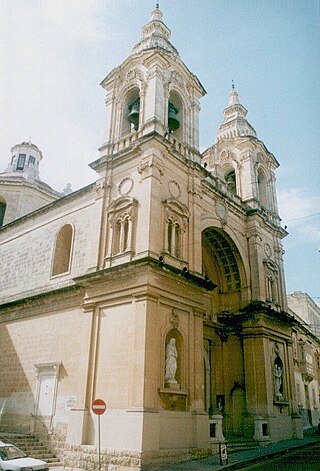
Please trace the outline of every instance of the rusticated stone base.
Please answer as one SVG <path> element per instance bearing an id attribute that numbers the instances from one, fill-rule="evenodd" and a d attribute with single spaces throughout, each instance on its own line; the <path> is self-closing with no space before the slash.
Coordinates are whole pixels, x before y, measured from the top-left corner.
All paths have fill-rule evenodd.
<path id="1" fill-rule="evenodd" d="M 98 467 L 99 458 L 98 457 L 98 451 L 97 447 L 89 445 L 83 445 L 79 446 L 71 445 L 66 445 L 64 456 L 64 466 L 67 471 L 74 471 L 78 470 L 95 471 Z M 101 450 L 101 471 L 141 471 L 141 452 L 127 451 Z"/>
<path id="2" fill-rule="evenodd" d="M 208 449 L 197 449 L 193 448 L 191 449 L 183 449 L 161 450 L 157 452 L 143 452 L 142 464 L 141 471 L 153 471 L 160 470 L 162 466 L 167 465 L 178 463 L 182 463 L 189 460 L 202 458 L 208 456 L 212 451 Z"/>
<path id="3" fill-rule="evenodd" d="M 153 452 L 144 452 L 105 450 L 101 450 L 101 471 L 149 471 L 159 469 L 162 465 L 177 463 L 189 460 L 193 458 L 199 458 L 209 455 L 209 450 L 198 450 L 192 449 L 192 451 L 187 450 L 161 450 L 157 453 Z M 66 445 L 64 456 L 64 466 L 66 471 L 95 471 L 98 467 L 98 450 L 95 446 L 87 445 L 76 446 L 74 445 Z"/>

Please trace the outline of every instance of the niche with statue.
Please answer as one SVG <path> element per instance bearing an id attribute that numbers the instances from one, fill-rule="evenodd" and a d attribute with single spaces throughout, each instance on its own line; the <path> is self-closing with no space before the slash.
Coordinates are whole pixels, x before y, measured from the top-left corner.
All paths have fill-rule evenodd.
<path id="1" fill-rule="evenodd" d="M 181 387 L 183 380 L 183 337 L 177 329 L 172 329 L 167 334 L 165 338 L 164 353 L 164 382 L 163 387 L 158 390 L 161 398 L 162 407 L 167 410 L 175 410 L 182 411 L 186 410 L 186 403 L 187 393 Z"/>
<path id="2" fill-rule="evenodd" d="M 280 411 L 282 412 L 283 407 L 287 405 L 288 405 L 288 403 L 285 398 L 284 385 L 284 368 L 283 363 L 279 355 L 276 355 L 273 366 L 274 384 L 274 395 L 275 397 L 274 404 L 280 406 Z"/>

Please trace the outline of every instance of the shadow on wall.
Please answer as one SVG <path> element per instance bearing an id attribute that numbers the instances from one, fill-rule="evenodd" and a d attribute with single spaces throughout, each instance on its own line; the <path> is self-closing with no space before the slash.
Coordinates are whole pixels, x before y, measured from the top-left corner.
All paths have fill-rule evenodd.
<path id="1" fill-rule="evenodd" d="M 19 355 L 13 342 L 7 326 L 0 324 L 0 370 L 1 374 L 0 389 L 0 431 L 9 431 L 30 432 L 30 418 L 34 405 L 34 396 L 29 384 L 26 374 L 19 358 Z"/>

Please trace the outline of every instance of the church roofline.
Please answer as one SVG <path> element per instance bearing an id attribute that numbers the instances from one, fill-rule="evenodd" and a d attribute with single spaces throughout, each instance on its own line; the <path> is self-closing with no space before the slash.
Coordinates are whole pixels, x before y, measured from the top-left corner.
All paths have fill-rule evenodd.
<path id="1" fill-rule="evenodd" d="M 62 193 L 55 190 L 43 181 L 37 179 L 31 180 L 26 179 L 23 175 L 24 174 L 20 175 L 16 173 L 10 173 L 12 174 L 4 173 L 0 173 L 0 185 L 4 184 L 20 186 L 23 185 L 23 186 L 32 188 L 50 195 L 51 196 L 55 196 L 58 198 L 62 197 Z"/>
<path id="2" fill-rule="evenodd" d="M 96 181 L 86 186 L 69 194 L 55 200 L 43 206 L 12 221 L 0 227 L 0 233 L 1 233 L 8 229 L 8 230 L 17 225 L 22 224 L 29 219 L 33 218 L 33 217 L 42 213 L 45 213 L 54 208 L 62 205 L 79 196 L 83 193 L 89 192 L 95 185 Z"/>
<path id="3" fill-rule="evenodd" d="M 43 304 L 44 297 L 45 298 L 54 296 L 58 296 L 62 294 L 65 296 L 70 295 L 79 295 L 82 291 L 80 286 L 73 283 L 73 284 L 58 288 L 52 289 L 17 299 L 13 299 L 12 301 L 7 301 L 3 303 L 0 303 L 0 310 L 2 317 L 7 313 L 4 311 L 10 311 L 11 309 L 15 309 L 14 316 L 15 314 L 15 319 L 19 318 L 19 315 L 17 311 L 20 308 L 24 310 L 29 306 L 35 305 L 33 303 Z"/>

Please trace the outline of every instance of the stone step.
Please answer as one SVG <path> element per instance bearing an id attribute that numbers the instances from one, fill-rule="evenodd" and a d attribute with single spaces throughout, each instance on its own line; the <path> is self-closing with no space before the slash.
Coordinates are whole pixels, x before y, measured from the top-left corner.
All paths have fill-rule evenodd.
<path id="1" fill-rule="evenodd" d="M 261 445 L 255 441 L 251 440 L 240 439 L 238 440 L 227 441 L 227 448 L 229 453 L 234 453 L 242 451 L 252 450 L 257 448 Z"/>
<path id="2" fill-rule="evenodd" d="M 0 440 L 7 441 L 8 443 L 12 443 L 25 452 L 28 456 L 45 461 L 50 468 L 57 467 L 62 467 L 63 465 L 55 455 L 34 435 L 29 435 L 9 433 L 0 433 Z"/>

